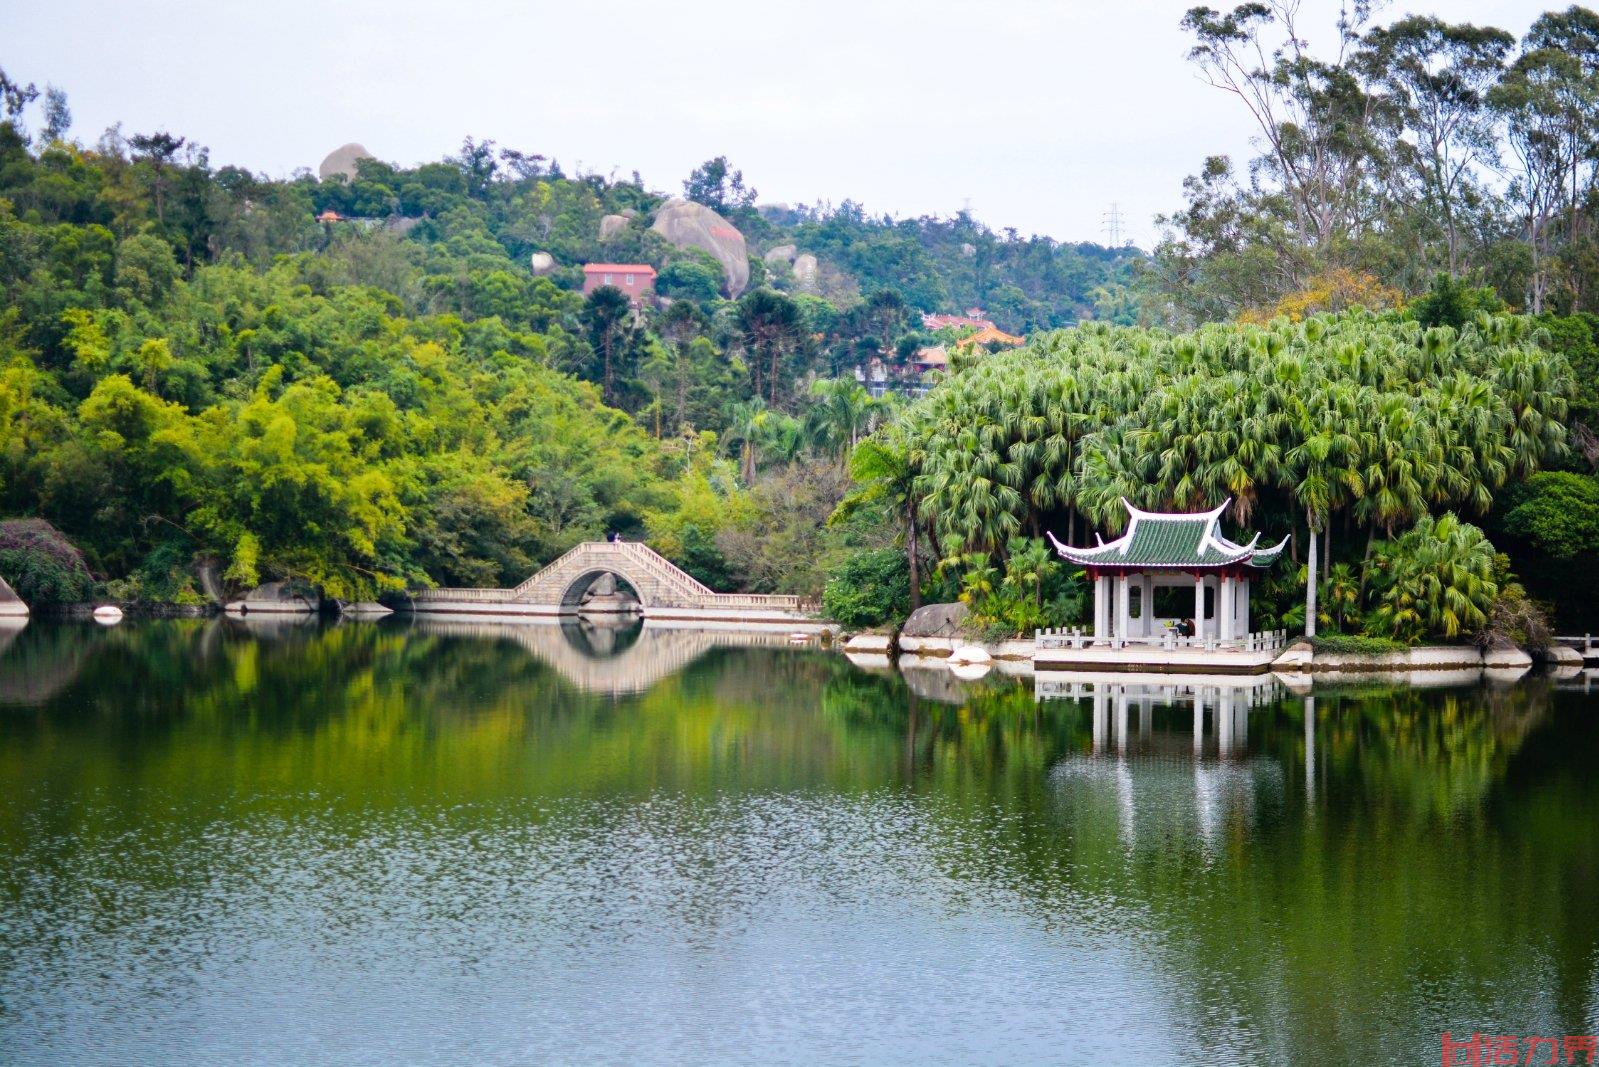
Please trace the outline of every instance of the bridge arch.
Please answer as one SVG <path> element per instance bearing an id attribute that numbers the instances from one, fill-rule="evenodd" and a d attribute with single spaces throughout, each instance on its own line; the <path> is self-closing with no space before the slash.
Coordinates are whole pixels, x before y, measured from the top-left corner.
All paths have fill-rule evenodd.
<path id="1" fill-rule="evenodd" d="M 588 569 L 572 568 L 577 571 L 562 591 L 559 602 L 563 608 L 578 608 L 589 591 L 603 576 L 610 575 L 631 591 L 642 609 L 649 606 L 640 587 L 640 581 L 628 575 L 623 568 L 609 563 Z"/>
<path id="2" fill-rule="evenodd" d="M 411 599 L 411 610 L 422 612 L 521 615 L 576 612 L 584 595 L 600 576 L 609 572 L 631 588 L 638 601 L 639 610 L 650 616 L 662 610 L 678 613 L 697 612 L 722 620 L 743 617 L 762 621 L 803 620 L 811 607 L 798 596 L 783 594 L 717 593 L 641 542 L 582 542 L 512 589 L 438 589 L 417 591 Z"/>

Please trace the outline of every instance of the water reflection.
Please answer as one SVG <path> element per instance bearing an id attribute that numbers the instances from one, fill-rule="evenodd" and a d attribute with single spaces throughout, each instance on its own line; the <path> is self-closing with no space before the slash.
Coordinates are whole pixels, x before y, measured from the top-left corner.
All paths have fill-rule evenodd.
<path id="1" fill-rule="evenodd" d="M 1374 684 L 1292 693 L 1273 681 L 955 678 L 947 671 L 864 671 L 825 651 L 735 646 L 741 635 L 404 621 L 249 630 L 226 622 L 129 623 L 115 629 L 33 622 L 0 652 L 0 1045 L 21 1062 L 1186 1062 L 1433 1062 L 1439 1032 L 1592 1033 L 1599 934 L 1595 698 L 1545 681 L 1424 691 Z"/>

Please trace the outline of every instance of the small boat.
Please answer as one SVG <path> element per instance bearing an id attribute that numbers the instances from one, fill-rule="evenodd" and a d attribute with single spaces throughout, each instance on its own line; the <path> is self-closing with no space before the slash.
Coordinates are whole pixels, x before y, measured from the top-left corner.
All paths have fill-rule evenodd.
<path id="1" fill-rule="evenodd" d="M 96 622 L 106 626 L 117 625 L 123 618 L 124 612 L 116 605 L 101 605 L 93 610 L 93 617 Z"/>

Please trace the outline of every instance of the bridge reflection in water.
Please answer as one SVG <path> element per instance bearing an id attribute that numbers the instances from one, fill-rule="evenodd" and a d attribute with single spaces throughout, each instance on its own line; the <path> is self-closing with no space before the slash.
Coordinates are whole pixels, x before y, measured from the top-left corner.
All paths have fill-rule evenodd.
<path id="1" fill-rule="evenodd" d="M 706 653 L 723 648 L 775 647 L 788 646 L 787 632 L 693 628 L 607 616 L 509 622 L 484 621 L 480 618 L 417 615 L 413 625 L 419 633 L 502 640 L 517 643 L 576 687 L 588 692 L 616 695 L 638 694 L 683 670 Z"/>

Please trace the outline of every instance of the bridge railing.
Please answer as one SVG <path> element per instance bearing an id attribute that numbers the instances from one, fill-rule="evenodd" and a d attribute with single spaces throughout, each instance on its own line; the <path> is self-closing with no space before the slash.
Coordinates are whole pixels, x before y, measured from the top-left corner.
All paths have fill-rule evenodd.
<path id="1" fill-rule="evenodd" d="M 1151 648 L 1165 650 L 1235 650 L 1247 652 L 1273 652 L 1282 650 L 1289 643 L 1286 629 L 1249 633 L 1225 640 L 1210 636 L 1182 637 L 1169 630 L 1161 635 L 1098 637 L 1075 627 L 1035 630 L 1035 650 L 1096 649 Z"/>
<path id="2" fill-rule="evenodd" d="M 515 590 L 502 588 L 441 588 L 421 590 L 412 594 L 413 599 L 421 601 L 436 601 L 445 600 L 453 602 L 480 603 L 504 603 L 514 599 Z"/>
<path id="3" fill-rule="evenodd" d="M 1571 648 L 1583 654 L 1585 658 L 1599 655 L 1599 641 L 1591 634 L 1578 635 L 1555 636 L 1550 639 L 1553 644 Z"/>

